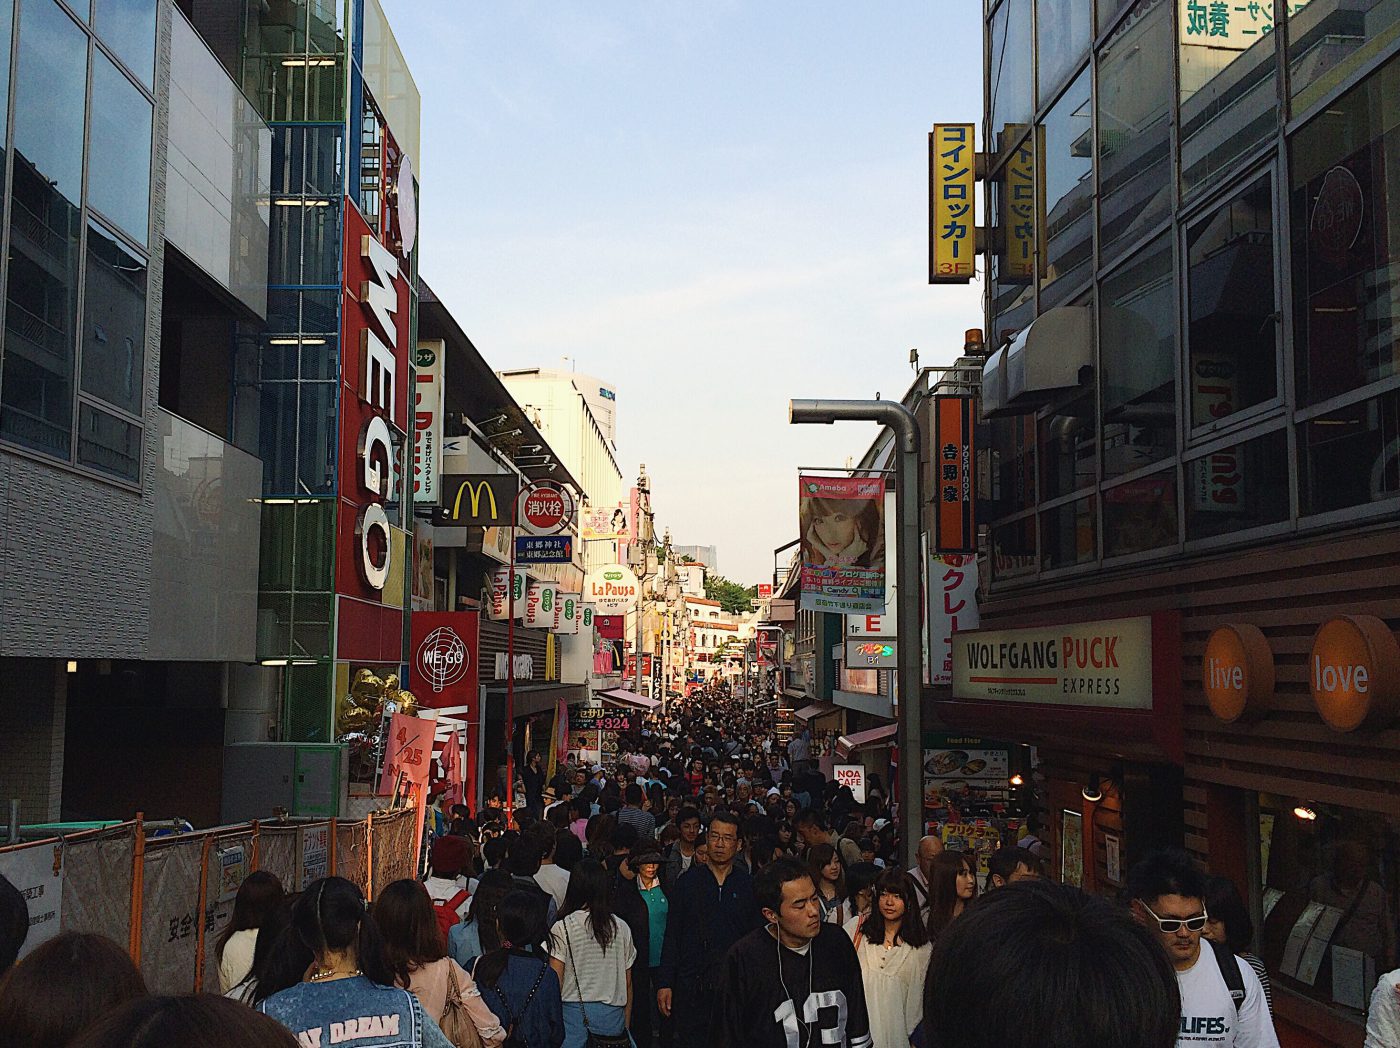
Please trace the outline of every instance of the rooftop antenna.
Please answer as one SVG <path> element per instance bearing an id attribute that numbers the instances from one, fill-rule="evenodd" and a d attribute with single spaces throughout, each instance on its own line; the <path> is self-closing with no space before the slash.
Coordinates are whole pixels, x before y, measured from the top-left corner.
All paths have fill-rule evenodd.
<path id="1" fill-rule="evenodd" d="M 919 370 L 919 351 L 917 347 L 910 349 L 909 357 L 909 361 L 911 368 L 916 374 Z"/>

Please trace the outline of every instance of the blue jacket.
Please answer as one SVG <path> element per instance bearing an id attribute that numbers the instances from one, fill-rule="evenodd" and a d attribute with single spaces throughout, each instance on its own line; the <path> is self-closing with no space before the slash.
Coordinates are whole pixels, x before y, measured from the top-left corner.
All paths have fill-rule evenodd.
<path id="1" fill-rule="evenodd" d="M 477 984 L 483 999 L 507 1030 L 511 1031 L 511 1016 L 515 1019 L 515 1036 L 531 1048 L 561 1048 L 565 1034 L 562 1015 L 561 992 L 558 977 L 545 961 L 537 957 L 513 953 L 508 957 L 506 967 L 495 987 Z M 533 997 L 526 1006 L 526 1000 L 535 986 L 537 976 L 541 976 Z"/>
<path id="2" fill-rule="evenodd" d="M 698 989 L 704 991 L 717 989 L 724 955 L 734 943 L 763 923 L 754 895 L 752 876 L 736 862 L 721 887 L 708 866 L 695 863 L 676 882 L 670 893 L 670 904 L 656 988 L 675 988 L 679 983 L 695 981 Z"/>
<path id="3" fill-rule="evenodd" d="M 321 1048 L 344 1042 L 353 1042 L 355 1048 L 453 1048 L 434 1021 L 425 1015 L 416 997 L 406 990 L 377 984 L 364 975 L 318 983 L 302 983 L 270 996 L 258 1005 L 259 1010 L 286 1026 L 296 1037 L 301 1048 Z"/>

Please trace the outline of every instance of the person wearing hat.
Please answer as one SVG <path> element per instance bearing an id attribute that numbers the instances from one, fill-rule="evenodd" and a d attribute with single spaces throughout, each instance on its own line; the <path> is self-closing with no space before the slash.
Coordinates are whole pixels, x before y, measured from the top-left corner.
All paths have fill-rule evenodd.
<path id="1" fill-rule="evenodd" d="M 425 887 L 434 904 L 443 903 L 455 910 L 459 921 L 465 917 L 470 905 L 470 898 L 476 887 L 476 881 L 470 880 L 472 853 L 472 844 L 465 837 L 443 836 L 434 841 L 430 851 L 430 875 L 425 882 Z"/>
<path id="2" fill-rule="evenodd" d="M 658 865 L 661 861 L 659 849 L 652 840 L 638 840 L 624 851 L 620 850 L 608 860 L 608 866 L 615 870 L 612 897 L 613 912 L 629 929 L 636 952 L 631 971 L 634 1004 L 629 1027 L 636 1045 L 650 1045 L 652 1041 L 652 1017 L 650 1009 L 638 1007 L 636 1002 L 654 999 L 651 976 L 650 913 L 638 886 L 638 858 L 651 857 Z"/>
<path id="3" fill-rule="evenodd" d="M 633 885 L 646 908 L 648 923 L 645 939 L 646 947 L 638 946 L 639 962 L 646 963 L 648 987 L 656 985 L 669 909 L 669 897 L 662 883 L 661 872 L 665 857 L 657 843 L 643 840 L 624 863 L 634 871 Z M 651 1007 L 638 1009 L 650 1013 L 642 1030 L 647 1039 L 638 1039 L 639 1046 L 651 1043 L 652 1030 L 659 1031 L 661 1048 L 669 1048 L 671 1040 L 669 1018 L 662 1016 L 657 1008 L 654 994 L 648 994 L 646 998 L 636 997 L 637 1002 L 647 1001 Z M 634 1018 L 634 1029 L 639 1027 Z"/>

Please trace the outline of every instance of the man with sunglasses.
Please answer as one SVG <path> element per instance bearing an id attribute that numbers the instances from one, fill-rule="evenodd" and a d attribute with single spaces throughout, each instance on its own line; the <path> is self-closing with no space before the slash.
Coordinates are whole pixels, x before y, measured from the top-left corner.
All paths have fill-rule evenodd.
<path id="1" fill-rule="evenodd" d="M 1202 943 L 1202 931 L 1208 919 L 1205 903 L 1206 878 L 1193 859 L 1181 850 L 1161 850 L 1146 857 L 1130 870 L 1127 886 L 1133 914 L 1137 920 L 1156 933 L 1176 971 L 1182 1006 L 1177 1048 L 1278 1048 L 1279 1044 L 1260 981 L 1248 963 L 1207 941 Z"/>

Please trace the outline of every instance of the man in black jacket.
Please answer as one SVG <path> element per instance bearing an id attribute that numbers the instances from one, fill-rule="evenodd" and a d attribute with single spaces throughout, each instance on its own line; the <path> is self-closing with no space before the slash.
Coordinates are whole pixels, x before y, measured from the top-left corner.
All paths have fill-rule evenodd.
<path id="1" fill-rule="evenodd" d="M 712 816 L 707 837 L 708 864 L 695 863 L 677 880 L 671 896 L 660 967 L 657 974 L 657 1003 L 663 1016 L 673 1016 L 676 1048 L 709 1048 L 724 957 L 731 946 L 761 923 L 749 873 L 734 864 L 739 842 L 738 818 L 723 809 Z"/>
<path id="2" fill-rule="evenodd" d="M 728 952 L 718 1005 L 719 1019 L 714 1042 L 721 1048 L 871 1048 L 872 1041 L 861 971 L 852 942 L 839 927 L 822 921 L 819 896 L 807 869 L 797 860 L 782 857 L 760 869 L 755 881 L 755 896 L 769 925 L 747 934 Z"/>

